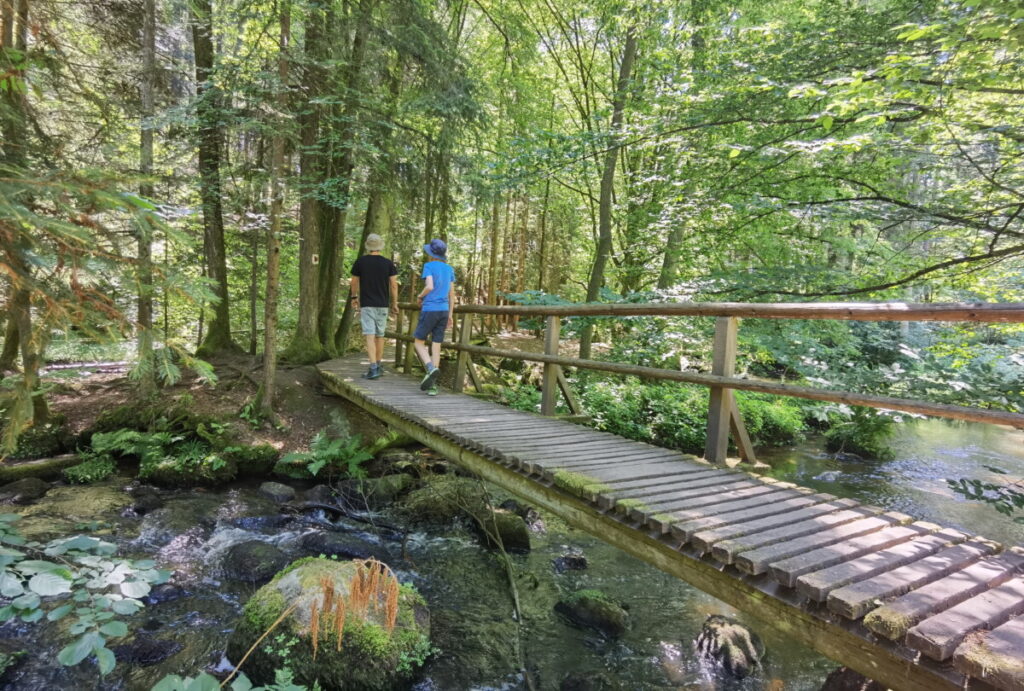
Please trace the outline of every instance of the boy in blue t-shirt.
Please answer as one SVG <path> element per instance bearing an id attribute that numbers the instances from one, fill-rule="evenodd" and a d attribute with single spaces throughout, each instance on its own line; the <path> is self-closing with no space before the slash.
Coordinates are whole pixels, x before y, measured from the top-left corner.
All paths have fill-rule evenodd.
<path id="1" fill-rule="evenodd" d="M 437 380 L 440 374 L 439 369 L 441 346 L 446 328 L 453 325 L 453 312 L 455 304 L 454 287 L 455 280 L 453 268 L 446 263 L 447 244 L 441 239 L 434 239 L 424 246 L 424 250 L 431 259 L 425 264 L 421 276 L 425 281 L 425 286 L 418 297 L 421 308 L 420 316 L 414 335 L 414 347 L 426 370 L 426 374 L 421 382 L 420 389 L 426 391 L 428 395 L 437 395 Z M 429 354 L 425 343 L 428 333 L 431 337 L 431 348 Z"/>

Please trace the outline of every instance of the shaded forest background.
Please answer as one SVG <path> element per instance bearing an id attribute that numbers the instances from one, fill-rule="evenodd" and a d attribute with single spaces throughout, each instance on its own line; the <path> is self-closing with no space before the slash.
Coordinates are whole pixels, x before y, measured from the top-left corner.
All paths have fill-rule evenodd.
<path id="1" fill-rule="evenodd" d="M 268 353 L 259 408 L 272 415 L 274 361 L 311 364 L 348 348 L 353 314 L 345 301 L 348 269 L 370 231 L 383 234 L 409 296 L 422 263 L 421 244 L 435 236 L 448 241 L 461 301 L 477 302 L 906 300 L 911 301 L 1021 301 L 1024 296 L 1024 10 L 1013 0 L 690 2 L 506 0 L 0 0 L 0 244 L 2 269 L 5 444 L 48 415 L 38 370 L 83 342 L 125 344 L 142 394 L 178 378 L 185 367 L 214 378 L 209 362 L 231 352 Z M 942 401 L 1024 410 L 1024 336 L 1019 325 L 964 326 L 753 322 L 743 332 L 741 369 L 751 374 Z M 595 342 L 610 343 L 599 356 L 675 368 L 705 366 L 710 321 L 649 319 L 574 321 L 564 328 L 586 358 Z M 621 400 L 622 393 L 594 386 L 589 402 Z"/>

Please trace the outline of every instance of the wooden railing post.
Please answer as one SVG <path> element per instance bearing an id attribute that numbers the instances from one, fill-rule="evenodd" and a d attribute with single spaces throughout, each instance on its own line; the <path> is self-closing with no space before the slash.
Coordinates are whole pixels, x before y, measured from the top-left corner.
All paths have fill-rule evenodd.
<path id="1" fill-rule="evenodd" d="M 541 410 L 542 415 L 551 416 L 555 415 L 559 392 L 558 376 L 560 371 L 559 365 L 547 363 L 544 365 L 543 376 Z M 559 316 L 550 316 L 546 318 L 545 341 L 545 355 L 558 355 L 559 351 L 560 320 Z"/>
<path id="2" fill-rule="evenodd" d="M 708 413 L 707 436 L 704 457 L 711 463 L 724 464 L 727 457 L 731 412 L 731 390 L 718 386 L 711 387 Z M 719 317 L 716 321 L 712 368 L 712 375 L 731 377 L 734 373 L 737 344 L 738 319 L 734 317 Z"/>
<path id="3" fill-rule="evenodd" d="M 395 339 L 395 356 L 394 365 L 396 369 L 401 366 L 403 359 L 403 349 L 406 345 L 401 339 Z M 402 333 L 402 322 L 404 311 L 399 307 L 395 319 L 395 330 L 398 334 Z"/>
<path id="4" fill-rule="evenodd" d="M 467 372 L 468 362 L 471 356 L 468 352 L 463 350 L 458 352 L 457 361 L 453 386 L 454 391 L 460 393 L 464 390 L 464 384 Z M 462 316 L 460 323 L 459 340 L 460 345 L 470 345 L 471 343 L 473 320 L 473 314 L 467 313 Z"/>
<path id="5" fill-rule="evenodd" d="M 415 355 L 415 348 L 410 340 L 405 348 L 404 363 L 403 371 L 407 374 L 411 373 Z M 409 312 L 409 320 L 407 334 L 411 339 L 414 334 L 416 324 L 418 320 L 418 311 L 414 310 Z"/>

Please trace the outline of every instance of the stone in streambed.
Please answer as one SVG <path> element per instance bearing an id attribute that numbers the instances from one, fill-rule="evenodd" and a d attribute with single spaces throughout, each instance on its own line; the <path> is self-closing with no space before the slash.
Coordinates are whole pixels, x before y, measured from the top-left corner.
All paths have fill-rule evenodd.
<path id="1" fill-rule="evenodd" d="M 502 509 L 482 510 L 475 515 L 474 527 L 484 546 L 500 547 L 509 552 L 530 552 L 530 531 L 525 521 L 518 515 Z"/>
<path id="2" fill-rule="evenodd" d="M 144 635 L 138 635 L 128 643 L 113 646 L 112 650 L 118 662 L 129 663 L 144 666 L 157 664 L 173 656 L 182 650 L 183 646 L 176 641 L 156 638 Z"/>
<path id="3" fill-rule="evenodd" d="M 833 670 L 828 676 L 819 691 L 887 691 L 888 687 L 876 681 L 871 680 L 859 673 L 844 666 Z"/>
<path id="4" fill-rule="evenodd" d="M 261 484 L 259 490 L 259 494 L 277 503 L 285 503 L 294 499 L 296 495 L 296 491 L 291 487 L 277 482 L 268 481 Z"/>
<path id="5" fill-rule="evenodd" d="M 597 590 L 581 590 L 556 603 L 554 610 L 577 627 L 593 629 L 609 637 L 620 637 L 629 628 L 629 616 L 625 609 L 611 600 L 603 593 Z"/>
<path id="6" fill-rule="evenodd" d="M 29 504 L 43 497 L 51 488 L 50 483 L 35 477 L 30 477 L 15 481 L 0 487 L 0 504 L 12 503 L 17 504 Z"/>
<path id="7" fill-rule="evenodd" d="M 587 558 L 581 554 L 570 553 L 557 558 L 552 561 L 554 568 L 557 573 L 563 573 L 572 570 L 585 570 L 588 566 Z"/>
<path id="8" fill-rule="evenodd" d="M 376 556 L 366 543 L 351 535 L 336 532 L 318 531 L 304 536 L 299 543 L 302 550 L 311 556 L 332 556 L 347 560 L 358 559 L 365 559 Z"/>
<path id="9" fill-rule="evenodd" d="M 378 691 L 409 688 L 416 672 L 431 653 L 429 612 L 422 598 L 411 587 L 401 586 L 395 628 L 390 634 L 385 630 L 383 609 L 369 608 L 362 618 L 347 611 L 340 650 L 335 632 L 328 624 L 334 617 L 319 617 L 317 654 L 313 654 L 312 615 L 314 607 L 322 613 L 324 580 L 333 586 L 335 601 L 347 600 L 349 585 L 357 571 L 356 562 L 311 558 L 297 561 L 256 592 L 248 602 L 227 646 L 227 657 L 238 662 L 255 641 L 290 608 L 295 607 L 277 626 L 273 635 L 293 640 L 288 659 L 295 683 L 309 686 L 318 681 L 321 688 Z M 269 645 L 258 646 L 242 667 L 242 671 L 256 684 L 271 683 L 282 659 Z"/>
<path id="10" fill-rule="evenodd" d="M 737 680 L 747 677 L 760 667 L 760 660 L 764 653 L 764 646 L 758 636 L 745 626 L 734 620 L 720 615 L 710 615 L 703 624 L 701 632 L 694 642 L 694 648 L 701 662 L 717 672 Z"/>
<path id="11" fill-rule="evenodd" d="M 375 510 L 387 507 L 411 490 L 415 482 L 411 476 L 404 474 L 392 474 L 377 478 L 351 479 L 343 481 L 338 485 L 339 494 L 344 504 L 359 510 L 366 509 Z"/>
<path id="12" fill-rule="evenodd" d="M 325 504 L 333 506 L 337 504 L 337 496 L 335 491 L 330 487 L 326 485 L 317 485 L 303 492 L 303 501 L 312 503 Z"/>
<path id="13" fill-rule="evenodd" d="M 228 549 L 223 561 L 223 572 L 226 577 L 233 580 L 255 583 L 263 582 L 271 578 L 289 562 L 288 557 L 276 546 L 257 540 L 252 540 L 237 544 Z"/>

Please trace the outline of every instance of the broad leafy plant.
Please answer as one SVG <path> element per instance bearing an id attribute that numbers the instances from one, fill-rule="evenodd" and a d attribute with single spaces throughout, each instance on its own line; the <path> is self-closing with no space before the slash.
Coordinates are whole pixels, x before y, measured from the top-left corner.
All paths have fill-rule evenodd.
<path id="1" fill-rule="evenodd" d="M 142 598 L 150 592 L 152 586 L 166 581 L 171 573 L 156 568 L 151 560 L 133 560 L 115 557 L 116 545 L 97 538 L 83 535 L 54 540 L 44 544 L 27 540 L 17 531 L 15 524 L 21 516 L 3 513 L 0 517 L 0 563 L 4 567 L 0 579 L 0 596 L 10 599 L 10 603 L 0 608 L 0 621 L 5 622 L 18 618 L 27 624 L 45 619 L 55 621 L 69 617 L 71 622 L 67 632 L 76 638 L 58 652 L 57 660 L 63 665 L 74 666 L 95 655 L 101 675 L 107 675 L 115 666 L 115 656 L 107 645 L 110 640 L 128 635 L 128 625 L 122 620 L 143 608 Z"/>
<path id="2" fill-rule="evenodd" d="M 367 475 L 360 465 L 373 457 L 362 445 L 360 436 L 356 435 L 332 438 L 322 429 L 315 437 L 308 452 L 296 452 L 284 455 L 279 462 L 279 468 L 299 473 L 305 472 L 314 477 L 326 468 L 330 471 L 337 471 L 346 477 L 362 478 Z"/>

